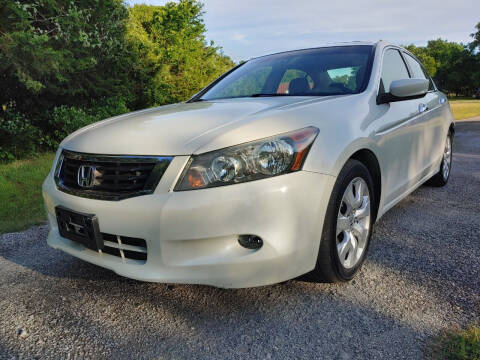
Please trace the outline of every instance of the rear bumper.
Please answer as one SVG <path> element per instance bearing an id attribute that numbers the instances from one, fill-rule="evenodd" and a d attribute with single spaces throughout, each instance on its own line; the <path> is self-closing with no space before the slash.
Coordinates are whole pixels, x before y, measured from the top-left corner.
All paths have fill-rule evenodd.
<path id="1" fill-rule="evenodd" d="M 304 171 L 281 176 L 242 184 L 208 189 L 180 192 L 160 191 L 172 187 L 161 183 L 154 194 L 116 201 L 103 201 L 77 197 L 58 190 L 51 174 L 44 182 L 43 191 L 50 227 L 48 242 L 50 246 L 92 263 L 112 270 L 120 275 L 144 281 L 205 284 L 220 287 L 247 287 L 271 284 L 299 276 L 313 269 L 316 261 L 324 216 L 335 177 Z M 100 232 L 145 239 L 148 247 L 148 260 L 144 263 L 93 251 L 60 236 L 54 210 L 58 204 L 71 210 L 98 215 Z M 239 246 L 238 236 L 242 234 L 253 234 L 261 237 L 265 243 L 259 250 L 250 250 Z"/>

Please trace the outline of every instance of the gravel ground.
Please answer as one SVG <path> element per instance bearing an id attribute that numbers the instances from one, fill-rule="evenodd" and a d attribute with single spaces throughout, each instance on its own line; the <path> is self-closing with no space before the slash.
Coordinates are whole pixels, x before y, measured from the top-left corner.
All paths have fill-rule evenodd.
<path id="1" fill-rule="evenodd" d="M 19 233 L 5 234 L 0 237 L 0 358 L 50 358 L 181 359 L 186 358 L 245 359 L 249 358 L 408 359 L 422 358 L 432 337 L 444 329 L 454 326 L 462 326 L 480 318 L 480 122 L 458 123 L 451 182 L 444 188 L 422 187 L 385 215 L 376 226 L 369 255 L 365 265 L 354 281 L 341 285 L 318 284 L 299 279 L 277 285 L 251 289 L 225 290 L 202 286 L 143 283 L 119 277 L 113 273 L 46 247 L 47 226 L 41 226 Z"/>

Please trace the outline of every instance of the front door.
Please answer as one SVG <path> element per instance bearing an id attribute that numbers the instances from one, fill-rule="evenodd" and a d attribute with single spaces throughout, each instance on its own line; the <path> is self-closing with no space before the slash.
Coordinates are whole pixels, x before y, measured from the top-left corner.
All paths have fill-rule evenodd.
<path id="1" fill-rule="evenodd" d="M 382 153 L 384 174 L 383 181 L 384 200 L 386 206 L 393 203 L 419 181 L 424 165 L 424 160 L 422 154 L 424 121 L 422 105 L 423 98 L 394 102 L 378 105 L 381 116 L 378 120 L 379 124 L 377 132 L 378 144 Z M 387 48 L 383 53 L 381 84 L 385 92 L 389 92 L 392 81 L 410 78 L 410 76 L 405 63 L 399 51 L 394 48 Z"/>

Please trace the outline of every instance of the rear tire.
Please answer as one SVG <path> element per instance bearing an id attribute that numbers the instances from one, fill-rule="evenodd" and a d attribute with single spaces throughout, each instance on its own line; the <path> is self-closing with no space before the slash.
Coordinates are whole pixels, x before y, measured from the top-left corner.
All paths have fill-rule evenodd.
<path id="1" fill-rule="evenodd" d="M 374 221 L 375 210 L 375 195 L 372 177 L 364 164 L 352 159 L 347 162 L 337 178 L 330 198 L 325 218 L 317 261 L 315 269 L 309 275 L 314 281 L 323 282 L 338 282 L 351 280 L 361 267 L 367 253 Z"/>
<path id="2" fill-rule="evenodd" d="M 445 186 L 448 182 L 450 175 L 451 171 L 452 159 L 452 136 L 451 132 L 449 132 L 446 139 L 443 157 L 441 162 L 439 171 L 431 178 L 425 183 L 428 186 L 437 187 L 441 187 Z"/>

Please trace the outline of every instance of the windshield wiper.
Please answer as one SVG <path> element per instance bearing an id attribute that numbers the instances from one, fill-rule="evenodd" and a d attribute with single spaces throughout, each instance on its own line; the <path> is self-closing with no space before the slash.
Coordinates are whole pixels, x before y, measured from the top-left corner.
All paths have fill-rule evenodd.
<path id="1" fill-rule="evenodd" d="M 255 93 L 251 95 L 233 96 L 214 98 L 205 99 L 201 98 L 197 98 L 192 100 L 187 101 L 189 102 L 212 101 L 216 100 L 235 99 L 251 97 L 270 97 L 293 96 L 323 96 L 343 94 L 345 93 L 302 93 L 298 94 L 278 93 Z"/>
<path id="2" fill-rule="evenodd" d="M 188 99 L 187 103 L 198 102 L 206 101 L 205 99 L 199 98 L 193 98 L 189 100 Z"/>
<path id="3" fill-rule="evenodd" d="M 250 95 L 250 97 L 265 97 L 286 96 L 301 96 L 305 97 L 306 96 L 310 97 L 327 96 L 338 95 L 351 94 L 350 92 L 336 92 L 324 93 L 320 93 L 316 92 L 318 93 L 295 93 L 291 94 L 285 93 L 258 93 Z"/>
<path id="4" fill-rule="evenodd" d="M 256 93 L 249 96 L 252 97 L 266 97 L 283 96 L 292 96 L 291 94 L 281 93 Z"/>

